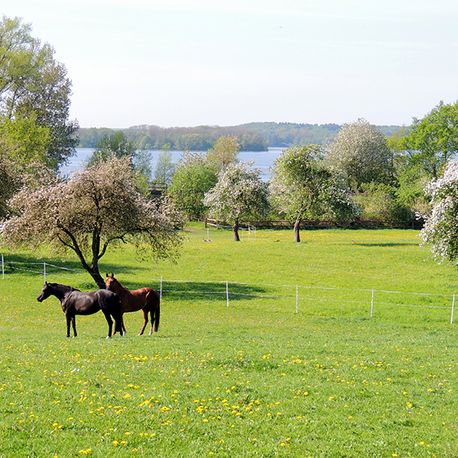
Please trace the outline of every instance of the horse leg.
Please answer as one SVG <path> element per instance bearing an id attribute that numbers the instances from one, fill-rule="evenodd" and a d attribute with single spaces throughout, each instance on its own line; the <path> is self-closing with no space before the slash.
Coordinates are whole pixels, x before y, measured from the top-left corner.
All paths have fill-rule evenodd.
<path id="1" fill-rule="evenodd" d="M 120 330 L 121 336 L 125 336 L 126 334 L 126 330 L 123 317 L 123 313 L 121 313 L 120 318 Z"/>
<path id="2" fill-rule="evenodd" d="M 72 318 L 71 317 L 69 314 L 66 314 L 67 330 L 67 337 L 70 337 L 70 327 Z"/>
<path id="3" fill-rule="evenodd" d="M 152 309 L 150 310 L 151 322 L 151 326 L 148 335 L 151 336 L 153 332 L 153 328 L 155 320 L 154 311 L 154 309 Z"/>
<path id="4" fill-rule="evenodd" d="M 76 324 L 76 317 L 74 316 L 72 316 L 72 322 L 74 337 L 77 337 Z"/>
<path id="5" fill-rule="evenodd" d="M 110 315 L 108 311 L 102 310 L 108 324 L 108 334 L 107 338 L 111 338 L 112 334 L 113 320 L 112 320 Z"/>
<path id="6" fill-rule="evenodd" d="M 115 330 L 113 334 L 114 336 L 118 331 L 122 337 L 126 334 L 125 329 L 122 312 L 120 313 L 111 314 L 115 322 Z"/>
<path id="7" fill-rule="evenodd" d="M 142 309 L 144 317 L 144 322 L 143 326 L 140 331 L 139 335 L 143 335 L 145 329 L 148 323 L 148 310 L 146 309 Z"/>

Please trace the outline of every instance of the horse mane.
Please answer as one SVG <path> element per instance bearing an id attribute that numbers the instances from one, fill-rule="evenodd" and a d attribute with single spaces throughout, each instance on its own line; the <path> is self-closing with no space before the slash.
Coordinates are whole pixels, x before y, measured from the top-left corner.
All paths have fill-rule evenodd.
<path id="1" fill-rule="evenodd" d="M 57 283 L 48 282 L 47 284 L 51 286 L 52 287 L 63 287 L 69 289 L 69 291 L 80 291 L 80 290 L 68 285 L 61 284 Z"/>
<path id="2" fill-rule="evenodd" d="M 114 282 L 116 283 L 118 287 L 123 289 L 128 290 L 128 288 L 124 287 L 120 282 L 120 281 L 113 276 L 114 277 L 111 277 Z"/>

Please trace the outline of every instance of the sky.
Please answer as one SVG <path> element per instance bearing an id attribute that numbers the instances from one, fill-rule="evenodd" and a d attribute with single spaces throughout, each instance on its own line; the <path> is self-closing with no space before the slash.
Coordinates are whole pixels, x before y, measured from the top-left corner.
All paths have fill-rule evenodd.
<path id="1" fill-rule="evenodd" d="M 32 35 L 54 46 L 56 59 L 65 64 L 73 84 L 71 117 L 78 120 L 82 127 L 125 127 L 144 124 L 164 126 L 229 125 L 258 121 L 313 123 L 346 123 L 362 118 L 379 125 L 409 125 L 413 117 L 421 118 L 442 100 L 447 103 L 458 100 L 458 0 L 126 0 L 1 0 L 0 12 L 7 17 L 20 17 L 32 26 Z"/>

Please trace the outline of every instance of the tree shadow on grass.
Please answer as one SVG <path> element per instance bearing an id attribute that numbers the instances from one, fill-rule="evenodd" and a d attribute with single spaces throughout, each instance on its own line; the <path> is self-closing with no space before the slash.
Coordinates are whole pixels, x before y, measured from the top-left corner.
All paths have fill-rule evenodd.
<path id="1" fill-rule="evenodd" d="M 39 257 L 35 257 L 31 254 L 15 254 L 9 253 L 4 255 L 4 264 L 5 274 L 9 275 L 13 274 L 26 275 L 43 275 L 44 269 L 44 263 L 46 263 L 46 272 L 49 273 L 59 271 L 65 272 L 68 274 L 81 272 L 82 268 L 78 262 L 69 260 L 65 260 L 55 257 L 49 257 L 43 258 Z"/>
<path id="2" fill-rule="evenodd" d="M 384 243 L 380 242 L 381 243 L 352 242 L 351 244 L 356 246 L 367 247 L 390 247 L 411 246 L 419 246 L 419 243 L 409 242 L 388 242 Z"/>
<path id="3" fill-rule="evenodd" d="M 46 263 L 46 277 L 48 281 L 72 286 L 84 290 L 93 290 L 97 288 L 93 280 L 77 260 L 72 260 L 56 257 L 36 258 L 32 254 L 6 254 L 4 258 L 5 276 L 24 276 L 44 278 L 44 263 Z M 226 284 L 222 282 L 173 282 L 163 281 L 163 296 L 169 301 L 194 301 L 203 300 L 207 302 L 226 300 Z M 255 299 L 268 290 L 255 285 L 229 283 L 229 298 L 230 302 Z M 110 264 L 104 264 L 101 276 L 105 277 L 105 272 L 116 272 L 122 270 L 122 274 L 133 274 L 146 268 L 141 266 L 130 267 Z M 121 280 L 123 286 L 129 289 L 135 289 L 143 287 L 151 287 L 159 292 L 160 286 L 159 281 L 145 282 L 141 283 Z M 86 275 L 82 280 L 81 274 Z"/>
<path id="4" fill-rule="evenodd" d="M 173 282 L 163 281 L 162 288 L 163 297 L 168 301 L 186 301 L 203 300 L 209 302 L 226 300 L 226 284 L 223 282 Z M 251 300 L 266 292 L 266 289 L 255 285 L 240 284 L 234 283 L 229 283 L 229 301 Z M 128 289 L 135 289 L 140 287 L 137 283 L 126 281 L 121 284 Z M 144 286 L 148 286 L 153 288 L 159 292 L 160 284 L 156 281 Z"/>
<path id="5" fill-rule="evenodd" d="M 4 271 L 5 275 L 28 275 L 32 276 L 39 275 L 43 276 L 45 267 L 43 263 L 46 263 L 46 274 L 50 276 L 52 281 L 58 282 L 59 274 L 66 277 L 67 279 L 73 275 L 86 274 L 90 281 L 91 278 L 86 270 L 82 266 L 78 260 L 64 259 L 57 257 L 49 257 L 39 258 L 35 257 L 31 254 L 15 254 L 9 253 L 4 255 Z M 123 266 L 123 272 L 130 273 L 142 269 L 135 267 L 129 267 Z M 109 271 L 119 269 L 119 266 L 114 266 L 110 264 L 105 268 Z"/>

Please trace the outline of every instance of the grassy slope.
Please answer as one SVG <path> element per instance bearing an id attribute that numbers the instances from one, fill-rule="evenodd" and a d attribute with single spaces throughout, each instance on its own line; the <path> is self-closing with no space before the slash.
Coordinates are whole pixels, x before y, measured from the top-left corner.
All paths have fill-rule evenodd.
<path id="1" fill-rule="evenodd" d="M 41 287 L 42 277 L 26 273 L 11 273 L 0 284 L 0 335 L 2 351 L 0 366 L 0 456 L 74 456 L 85 452 L 98 456 L 126 455 L 193 456 L 457 456 L 457 339 L 455 327 L 448 323 L 450 311 L 449 306 L 458 278 L 452 267 L 435 265 L 426 249 L 418 248 L 418 235 L 412 231 L 313 231 L 303 234 L 305 242 L 296 246 L 289 231 L 258 231 L 256 238 L 245 233 L 240 245 L 231 241 L 229 232 L 211 232 L 212 243 L 202 242 L 206 235 L 199 225 L 191 227 L 178 264 L 140 262 L 130 247 L 107 255 L 105 270 L 114 270 L 126 286 L 157 285 L 161 274 L 165 280 L 190 280 L 190 284 L 165 282 L 160 333 L 151 338 L 134 336 L 141 323 L 140 313 L 127 315 L 128 338 L 103 339 L 106 327 L 102 316 L 78 317 L 78 339 L 65 339 L 65 321 L 54 298 L 40 305 L 34 300 Z M 51 269 L 49 279 L 87 289 L 92 288 L 85 273 L 56 273 Z M 295 316 L 295 284 L 332 286 L 344 289 L 299 288 L 300 313 Z M 385 293 L 381 289 L 430 292 L 449 296 L 420 296 Z M 230 284 L 230 307 L 226 309 L 224 285 L 217 282 L 227 280 L 249 284 Z M 375 318 L 369 321 L 370 288 L 375 288 Z M 15 260 L 32 260 L 47 253 L 21 254 Z M 72 265 L 71 257 L 63 263 Z"/>

